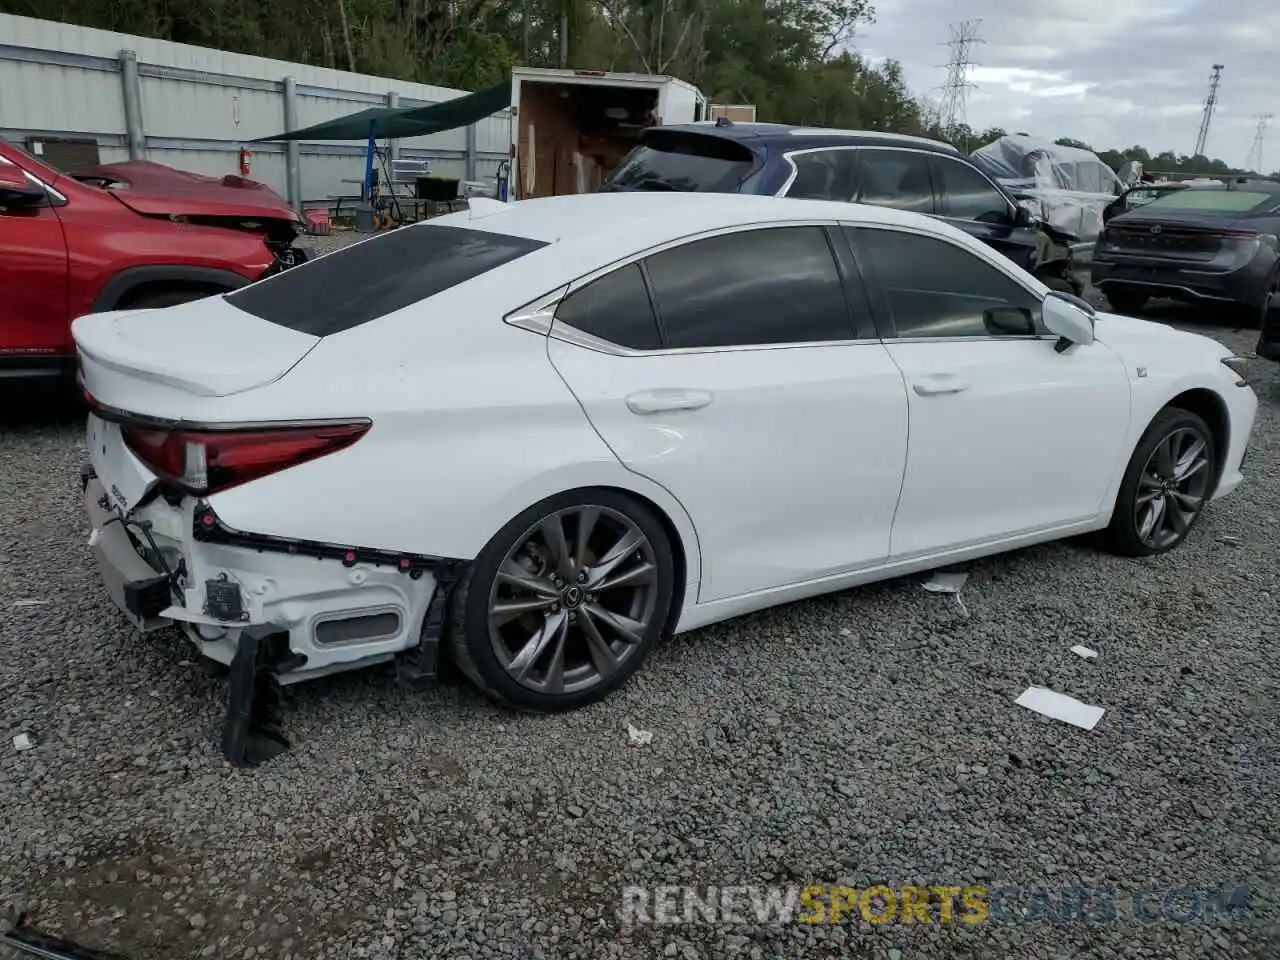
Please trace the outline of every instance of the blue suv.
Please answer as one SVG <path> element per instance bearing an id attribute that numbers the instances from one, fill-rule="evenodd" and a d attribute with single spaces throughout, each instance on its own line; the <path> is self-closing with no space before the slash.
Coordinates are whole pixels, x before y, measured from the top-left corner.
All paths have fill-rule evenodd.
<path id="1" fill-rule="evenodd" d="M 1053 289 L 1081 294 L 1081 285 L 1071 271 L 1070 245 L 1075 238 L 1039 220 L 952 145 L 928 139 L 890 133 L 836 130 L 767 123 L 736 123 L 724 119 L 650 128 L 602 186 L 603 191 L 634 190 L 739 193 L 855 202 L 918 212 L 944 219 L 1000 251 Z"/>

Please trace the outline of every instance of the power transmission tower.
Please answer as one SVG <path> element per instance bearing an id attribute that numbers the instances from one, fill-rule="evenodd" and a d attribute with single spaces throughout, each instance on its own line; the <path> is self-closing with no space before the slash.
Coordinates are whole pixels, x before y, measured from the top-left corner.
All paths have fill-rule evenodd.
<path id="1" fill-rule="evenodd" d="M 1269 123 L 1273 116 L 1272 113 L 1258 116 L 1253 140 L 1244 166 L 1245 170 L 1262 174 L 1263 154 L 1263 147 L 1266 130 Z"/>
<path id="2" fill-rule="evenodd" d="M 958 135 L 960 126 L 965 122 L 966 94 L 974 85 L 968 81 L 969 69 L 975 65 L 971 59 L 972 46 L 985 42 L 978 35 L 978 28 L 982 21 L 976 19 L 950 24 L 950 39 L 945 45 L 951 48 L 951 56 L 946 66 L 947 79 L 942 89 L 941 121 L 948 137 L 954 139 Z"/>
<path id="3" fill-rule="evenodd" d="M 1212 70 L 1209 92 L 1203 107 L 1202 117 L 1193 156 L 1200 156 L 1205 155 L 1209 130 L 1212 117 L 1217 104 L 1217 95 L 1224 64 L 1214 64 Z"/>

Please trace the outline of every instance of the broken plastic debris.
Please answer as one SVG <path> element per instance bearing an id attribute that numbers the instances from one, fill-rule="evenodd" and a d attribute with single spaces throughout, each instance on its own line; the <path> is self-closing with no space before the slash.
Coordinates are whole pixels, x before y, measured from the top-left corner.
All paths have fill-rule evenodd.
<path id="1" fill-rule="evenodd" d="M 627 726 L 630 744 L 640 746 L 649 744 L 653 739 L 653 732 L 637 728 L 628 721 Z"/>
<path id="2" fill-rule="evenodd" d="M 37 599 L 24 599 L 16 601 L 15 600 L 14 607 L 29 607 L 43 605 L 48 601 Z"/>
<path id="3" fill-rule="evenodd" d="M 967 618 L 970 614 L 959 594 L 968 577 L 968 573 L 935 573 L 930 580 L 922 584 L 926 590 L 932 592 L 953 595 L 963 615 Z"/>
<path id="4" fill-rule="evenodd" d="M 968 578 L 968 573 L 935 573 L 932 578 L 923 585 L 926 590 L 937 593 L 958 594 Z"/>
<path id="5" fill-rule="evenodd" d="M 1236 546 L 1241 545 L 1242 541 L 1240 537 L 1229 535 L 1224 535 L 1219 538 L 1219 542 L 1229 545 Z"/>
<path id="6" fill-rule="evenodd" d="M 28 734 L 22 733 L 13 737 L 13 744 L 16 750 L 20 752 L 29 750 L 34 747 L 34 743 Z"/>
<path id="7" fill-rule="evenodd" d="M 1023 692 L 1016 700 L 1016 704 L 1048 717 L 1068 723 L 1087 730 L 1094 728 L 1105 712 L 1103 708 L 1089 705 L 1070 697 L 1045 688 L 1033 686 Z"/>
<path id="8" fill-rule="evenodd" d="M 1096 651 L 1081 645 L 1075 645 L 1070 648 L 1073 653 L 1082 658 L 1087 659 L 1095 659 L 1098 655 Z"/>

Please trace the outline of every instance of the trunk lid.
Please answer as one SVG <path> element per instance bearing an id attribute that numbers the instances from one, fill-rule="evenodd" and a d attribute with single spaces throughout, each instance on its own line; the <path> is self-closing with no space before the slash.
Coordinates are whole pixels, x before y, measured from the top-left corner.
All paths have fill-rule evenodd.
<path id="1" fill-rule="evenodd" d="M 72 332 L 86 381 L 86 385 L 100 402 L 129 409 L 129 382 L 160 385 L 194 397 L 222 397 L 263 386 L 281 377 L 319 343 L 320 338 L 260 319 L 229 304 L 222 295 L 215 295 L 170 308 L 116 311 L 82 316 L 73 323 Z"/>

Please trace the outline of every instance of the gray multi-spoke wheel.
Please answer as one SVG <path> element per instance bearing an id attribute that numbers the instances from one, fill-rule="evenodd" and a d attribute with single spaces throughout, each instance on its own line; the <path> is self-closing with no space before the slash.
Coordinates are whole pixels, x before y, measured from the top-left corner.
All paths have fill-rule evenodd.
<path id="1" fill-rule="evenodd" d="M 1118 552 L 1133 556 L 1153 555 L 1173 549 L 1187 536 L 1212 494 L 1217 474 L 1214 438 L 1205 421 L 1196 414 L 1177 408 L 1168 408 L 1159 414 L 1145 432 L 1135 451 L 1124 476 L 1108 533 L 1112 545 Z"/>
<path id="2" fill-rule="evenodd" d="M 668 625 L 675 585 L 674 555 L 661 523 L 648 508 L 614 491 L 598 490 L 552 498 L 513 520 L 486 547 L 455 594 L 451 622 L 452 649 L 463 672 L 486 692 L 500 700 L 527 709 L 568 709 L 598 700 L 633 675 Z"/>

